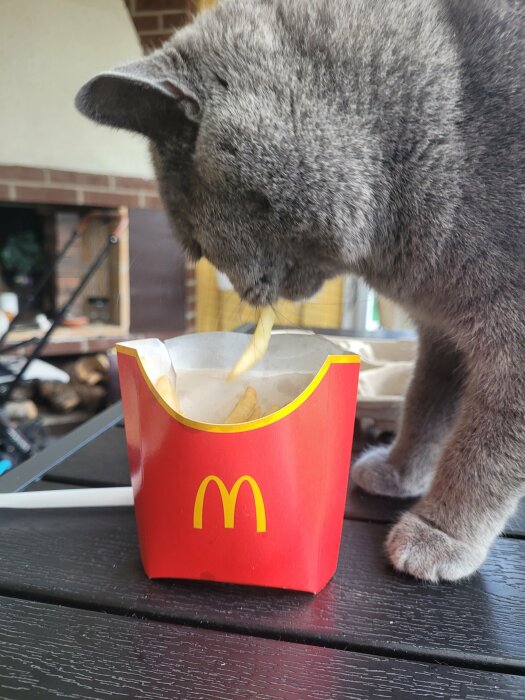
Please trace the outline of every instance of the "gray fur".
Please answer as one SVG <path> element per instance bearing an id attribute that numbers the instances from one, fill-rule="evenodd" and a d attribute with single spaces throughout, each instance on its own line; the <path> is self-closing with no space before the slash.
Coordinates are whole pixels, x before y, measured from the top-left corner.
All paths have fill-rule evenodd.
<path id="1" fill-rule="evenodd" d="M 113 126 L 135 130 L 148 136 L 164 202 L 178 235 L 191 256 L 205 255 L 230 277 L 242 298 L 263 306 L 282 296 L 293 300 L 308 297 L 328 278 L 346 271 L 361 275 L 377 290 L 405 307 L 421 330 L 421 349 L 398 437 L 391 449 L 368 453 L 354 466 L 353 477 L 365 490 L 392 495 L 424 495 L 391 531 L 386 548 L 396 568 L 426 580 L 453 580 L 474 573 L 525 490 L 525 240 L 524 236 L 525 186 L 525 9 L 517 0 L 226 0 L 215 10 L 203 14 L 140 64 L 97 77 L 80 91 L 76 104 L 87 115 Z"/>

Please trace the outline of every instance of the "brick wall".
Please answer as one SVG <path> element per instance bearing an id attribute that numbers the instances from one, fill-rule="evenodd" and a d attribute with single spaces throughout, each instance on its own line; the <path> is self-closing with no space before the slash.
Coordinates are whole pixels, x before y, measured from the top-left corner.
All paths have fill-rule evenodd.
<path id="1" fill-rule="evenodd" d="M 161 205 L 156 182 L 139 178 L 114 176 L 32 167 L 0 165 L 0 202 L 4 202 L 34 205 L 58 205 L 57 209 L 48 209 L 57 213 L 47 216 L 50 235 L 55 238 L 54 255 L 61 249 L 73 230 L 78 219 L 78 213 L 72 210 L 67 213 L 58 209 L 63 205 L 70 207 L 84 206 L 93 207 L 111 207 L 125 206 L 135 209 L 159 209 Z M 79 283 L 85 267 L 79 240 L 72 245 L 67 254 L 57 267 L 55 277 L 55 306 L 59 309 Z M 85 294 L 75 304 L 72 310 L 75 315 L 82 315 L 87 311 L 84 307 Z"/>
<path id="2" fill-rule="evenodd" d="M 0 201 L 39 204 L 54 204 L 114 207 L 122 205 L 134 208 L 157 208 L 161 206 L 155 182 L 138 178 L 113 176 L 31 167 L 0 165 Z"/>
<path id="3" fill-rule="evenodd" d="M 154 209 L 162 207 L 155 182 L 138 178 L 112 176 L 30 167 L 0 165 L 0 201 L 33 204 L 82 205 L 96 207 L 115 207 L 123 205 L 136 209 Z M 195 331 L 196 292 L 194 267 L 188 264 L 185 276 L 185 307 L 186 331 Z M 78 279 L 80 272 L 78 268 L 76 276 L 69 273 L 59 274 L 57 281 L 58 304 L 62 301 L 73 283 L 69 278 L 74 276 Z M 76 251 L 72 250 L 69 258 L 76 258 Z M 63 234 L 71 229 L 71 225 L 66 225 Z M 80 308 L 75 308 L 76 313 L 80 313 Z M 64 260 L 64 268 L 68 266 Z"/>
<path id="4" fill-rule="evenodd" d="M 169 38 L 175 29 L 187 23 L 197 11 L 198 0 L 125 0 L 127 6 L 145 51 L 150 51 L 156 48 Z"/>

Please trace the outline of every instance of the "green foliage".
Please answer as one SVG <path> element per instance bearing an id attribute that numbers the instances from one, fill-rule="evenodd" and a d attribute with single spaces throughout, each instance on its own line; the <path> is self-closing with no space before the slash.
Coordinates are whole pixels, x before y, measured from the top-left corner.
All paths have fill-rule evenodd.
<path id="1" fill-rule="evenodd" d="M 0 259 L 5 270 L 13 274 L 22 275 L 33 275 L 41 272 L 45 264 L 45 256 L 37 240 L 34 232 L 28 230 L 15 233 L 9 236 L 0 252 Z"/>

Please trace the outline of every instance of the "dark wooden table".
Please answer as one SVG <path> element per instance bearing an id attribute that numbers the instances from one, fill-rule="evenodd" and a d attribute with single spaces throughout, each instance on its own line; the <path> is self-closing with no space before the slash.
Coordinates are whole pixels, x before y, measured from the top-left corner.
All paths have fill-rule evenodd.
<path id="1" fill-rule="evenodd" d="M 470 580 L 452 585 L 422 584 L 392 571 L 381 548 L 390 523 L 408 503 L 369 497 L 351 490 L 348 498 L 339 567 L 335 578 L 318 596 L 237 586 L 179 581 L 149 581 L 140 565 L 132 508 L 0 512 L 0 697 L 6 700 L 48 698 L 183 698 L 316 700 L 346 698 L 456 698 L 502 700 L 525 697 L 525 507 L 512 520 L 479 573 Z M 71 434 L 31 461 L 0 478 L 0 491 L 14 490 L 53 467 L 33 489 L 129 484 L 124 432 L 114 408 Z"/>

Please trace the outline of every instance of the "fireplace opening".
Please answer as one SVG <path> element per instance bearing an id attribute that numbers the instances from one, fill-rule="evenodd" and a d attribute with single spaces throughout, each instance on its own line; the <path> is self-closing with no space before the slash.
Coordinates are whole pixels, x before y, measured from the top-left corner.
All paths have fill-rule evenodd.
<path id="1" fill-rule="evenodd" d="M 10 317 L 19 309 L 27 308 L 20 318 L 19 328 L 35 326 L 35 318 L 41 313 L 51 318 L 55 312 L 55 298 L 54 280 L 52 276 L 42 287 L 41 283 L 53 259 L 55 244 L 48 225 L 48 212 L 37 207 L 7 206 L 0 206 L 0 290 L 2 305 Z"/>
<path id="2" fill-rule="evenodd" d="M 19 310 L 23 312 L 10 338 L 11 342 L 23 340 L 25 335 L 44 327 L 52 320 L 81 284 L 84 276 L 106 244 L 116 225 L 114 216 L 106 216 L 117 213 L 114 209 L 98 210 L 71 243 L 72 234 L 79 229 L 79 223 L 91 210 L 85 207 L 71 208 L 49 205 L 26 206 L 2 204 L 0 208 L 0 308 L 11 317 Z M 87 284 L 67 313 L 61 324 L 67 330 L 98 335 L 129 332 L 129 292 L 128 229 L 120 233 L 118 243 L 110 248 L 108 255 L 92 275 Z M 66 245 L 68 251 L 57 260 Z M 43 283 L 46 275 L 50 278 Z"/>

